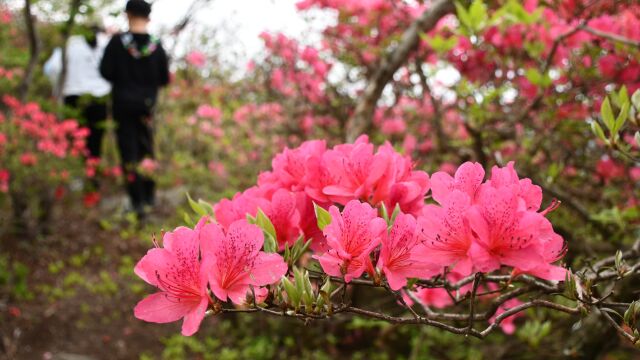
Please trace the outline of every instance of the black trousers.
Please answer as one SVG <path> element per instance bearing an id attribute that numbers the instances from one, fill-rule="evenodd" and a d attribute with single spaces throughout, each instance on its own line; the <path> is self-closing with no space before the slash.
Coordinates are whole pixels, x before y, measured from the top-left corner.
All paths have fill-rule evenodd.
<path id="1" fill-rule="evenodd" d="M 118 147 L 122 162 L 122 168 L 125 176 L 126 188 L 135 211 L 139 212 L 143 211 L 144 207 L 154 205 L 155 199 L 155 184 L 153 180 L 139 173 L 136 169 L 144 158 L 153 158 L 154 154 L 153 147 L 153 137 L 150 116 L 140 112 L 129 112 L 115 111 L 114 116 L 117 127 L 116 131 Z"/>
<path id="2" fill-rule="evenodd" d="M 90 132 L 87 141 L 87 146 L 89 153 L 89 157 L 94 158 L 99 158 L 101 154 L 102 139 L 104 134 L 104 123 L 107 117 L 107 104 L 106 99 L 93 97 L 88 95 L 82 96 L 73 95 L 64 97 L 64 105 L 71 109 L 69 116 L 77 119 L 81 125 L 87 127 Z"/>

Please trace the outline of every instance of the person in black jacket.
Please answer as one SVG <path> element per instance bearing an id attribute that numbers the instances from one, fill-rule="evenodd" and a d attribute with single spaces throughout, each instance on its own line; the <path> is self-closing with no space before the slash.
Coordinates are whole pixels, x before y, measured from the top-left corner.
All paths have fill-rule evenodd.
<path id="1" fill-rule="evenodd" d="M 126 6 L 126 12 L 129 23 L 129 31 L 115 35 L 107 46 L 100 67 L 101 75 L 112 84 L 113 116 L 117 125 L 117 140 L 129 196 L 134 210 L 139 216 L 143 216 L 146 208 L 155 204 L 155 183 L 135 170 L 144 158 L 153 158 L 152 117 L 160 88 L 167 85 L 170 79 L 168 63 L 168 58 L 159 40 L 146 32 L 152 5 L 143 0 L 129 0 Z"/>

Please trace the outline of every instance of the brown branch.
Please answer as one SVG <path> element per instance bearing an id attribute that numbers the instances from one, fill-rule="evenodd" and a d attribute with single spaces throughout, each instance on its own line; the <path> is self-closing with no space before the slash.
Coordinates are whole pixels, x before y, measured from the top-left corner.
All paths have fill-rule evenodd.
<path id="1" fill-rule="evenodd" d="M 448 146 L 446 137 L 442 125 L 442 118 L 443 114 L 440 105 L 428 83 L 427 78 L 422 68 L 422 59 L 416 59 L 415 64 L 416 72 L 419 77 L 422 90 L 422 97 L 428 96 L 432 105 L 434 114 L 433 115 L 433 123 L 436 135 L 436 146 L 438 150 L 438 153 L 442 153 L 446 152 Z"/>
<path id="2" fill-rule="evenodd" d="M 544 75 L 547 73 L 551 66 L 554 57 L 560 45 L 564 40 L 578 32 L 584 24 L 584 19 L 575 27 L 556 38 L 553 43 L 551 49 L 544 62 L 541 70 L 541 74 Z M 516 118 L 515 122 L 518 123 L 522 122 L 529 114 L 533 110 L 537 108 L 543 100 L 546 88 L 541 90 L 538 90 L 538 94 L 534 99 Z"/>
<path id="3" fill-rule="evenodd" d="M 476 296 L 479 285 L 482 278 L 482 273 L 476 273 L 473 284 L 471 295 L 469 306 L 469 319 L 467 327 L 467 335 L 470 334 L 473 328 L 476 300 Z"/>
<path id="4" fill-rule="evenodd" d="M 593 35 L 615 42 L 635 47 L 640 48 L 640 42 L 612 33 L 604 32 L 590 27 L 585 24 L 579 27 L 581 31 L 582 30 Z"/>
<path id="5" fill-rule="evenodd" d="M 552 309 L 570 314 L 580 314 L 580 308 L 573 308 L 558 304 L 549 301 L 543 300 L 532 300 L 532 301 L 522 304 L 508 310 L 501 314 L 497 316 L 492 324 L 480 333 L 482 337 L 485 337 L 498 327 L 502 321 L 509 317 L 528 309 L 534 307 L 543 307 Z"/>
<path id="6" fill-rule="evenodd" d="M 630 334 L 621 327 L 608 313 L 608 310 L 616 312 L 613 310 L 608 309 L 604 308 L 600 308 L 600 313 L 612 326 L 617 332 L 631 342 L 635 344 L 636 340 L 634 336 Z"/>
<path id="7" fill-rule="evenodd" d="M 23 102 L 26 100 L 33 78 L 38 61 L 40 50 L 40 43 L 36 27 L 36 19 L 32 12 L 32 0 L 25 0 L 25 5 L 23 9 L 23 14 L 26 27 L 29 45 L 29 61 L 26 68 L 24 76 L 19 86 L 18 91 L 20 98 Z"/>
<path id="8" fill-rule="evenodd" d="M 386 54 L 381 60 L 378 67 L 370 78 L 364 92 L 358 102 L 353 116 L 347 124 L 346 137 L 347 135 L 347 141 L 352 142 L 360 135 L 369 131 L 372 125 L 372 118 L 378 101 L 385 87 L 399 68 L 405 63 L 413 51 L 418 48 L 420 37 L 420 33 L 427 32 L 433 29 L 439 20 L 446 15 L 453 12 L 455 8 L 452 0 L 437 0 L 415 20 L 403 34 L 398 45 L 393 48 L 387 50 Z"/>

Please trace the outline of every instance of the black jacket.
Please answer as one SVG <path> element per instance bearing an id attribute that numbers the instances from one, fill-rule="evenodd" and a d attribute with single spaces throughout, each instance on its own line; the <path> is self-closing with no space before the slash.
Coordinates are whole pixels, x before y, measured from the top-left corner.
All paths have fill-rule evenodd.
<path id="1" fill-rule="evenodd" d="M 169 83 L 169 75 L 168 58 L 159 41 L 155 40 L 148 34 L 136 34 L 126 33 L 114 36 L 106 47 L 104 55 L 100 65 L 100 71 L 103 77 L 112 84 L 114 117 L 118 118 L 120 114 L 141 113 L 150 114 L 156 103 L 159 88 Z M 131 39 L 129 48 L 123 43 Z M 146 49 L 150 54 L 143 54 Z"/>

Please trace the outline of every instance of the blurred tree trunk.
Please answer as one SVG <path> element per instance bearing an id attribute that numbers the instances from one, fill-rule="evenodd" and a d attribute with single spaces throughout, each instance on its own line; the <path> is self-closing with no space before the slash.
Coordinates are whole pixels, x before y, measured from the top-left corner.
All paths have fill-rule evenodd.
<path id="1" fill-rule="evenodd" d="M 26 27 L 29 45 L 29 61 L 23 78 L 19 86 L 18 93 L 20 98 L 23 103 L 26 99 L 33 79 L 33 76 L 37 66 L 40 53 L 40 46 L 36 26 L 36 20 L 32 13 L 32 0 L 25 0 L 25 5 L 23 9 L 23 14 Z"/>
<path id="2" fill-rule="evenodd" d="M 450 0 L 437 0 L 430 5 L 410 26 L 403 34 L 398 45 L 391 49 L 387 49 L 386 55 L 380 61 L 378 67 L 370 78 L 366 87 L 356 106 L 355 113 L 347 124 L 346 135 L 348 142 L 352 142 L 360 135 L 369 131 L 372 124 L 372 120 L 376 105 L 381 96 L 384 89 L 398 69 L 405 64 L 413 52 L 418 47 L 420 39 L 420 34 L 428 32 L 434 28 L 439 20 L 446 15 L 455 11 L 454 2 Z"/>

